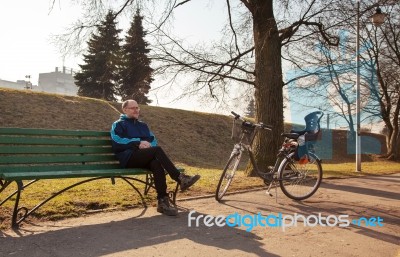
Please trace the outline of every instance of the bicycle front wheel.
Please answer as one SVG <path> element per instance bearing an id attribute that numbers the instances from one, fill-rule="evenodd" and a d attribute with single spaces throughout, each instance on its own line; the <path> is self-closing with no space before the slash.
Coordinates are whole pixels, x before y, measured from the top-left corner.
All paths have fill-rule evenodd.
<path id="1" fill-rule="evenodd" d="M 232 181 L 239 164 L 241 158 L 241 154 L 240 153 L 238 154 L 232 155 L 228 161 L 222 173 L 216 190 L 215 197 L 217 201 L 221 201 L 221 200 L 227 191 Z"/>
<path id="2" fill-rule="evenodd" d="M 322 169 L 321 162 L 317 156 L 313 153 L 309 153 L 309 159 L 307 163 L 301 163 L 293 158 L 295 153 L 288 154 L 288 158 L 284 158 L 280 165 L 279 170 L 279 182 L 281 189 L 286 196 L 292 199 L 297 200 L 303 200 L 308 198 L 312 196 L 318 189 L 322 180 Z"/>

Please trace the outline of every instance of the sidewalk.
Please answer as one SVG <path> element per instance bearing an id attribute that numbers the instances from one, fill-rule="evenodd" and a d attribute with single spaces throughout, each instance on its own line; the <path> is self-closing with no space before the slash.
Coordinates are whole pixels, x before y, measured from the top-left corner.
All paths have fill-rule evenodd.
<path id="1" fill-rule="evenodd" d="M 121 212 L 100 213 L 85 217 L 54 222 L 46 222 L 35 224 L 24 224 L 19 231 L 0 231 L 0 256 L 54 257 L 89 256 L 235 256 L 400 256 L 400 173 L 386 176 L 325 180 L 316 194 L 308 200 L 301 202 L 289 200 L 278 188 L 278 201 L 266 195 L 264 190 L 238 194 L 228 195 L 223 203 L 218 203 L 212 198 L 200 199 L 178 202 L 181 212 L 178 217 L 168 217 L 156 213 L 155 208 L 137 209 Z M 304 227 L 304 223 L 300 222 L 297 227 L 279 228 L 256 226 L 248 233 L 245 227 L 213 226 L 208 228 L 202 221 L 197 228 L 192 220 L 192 227 L 188 227 L 188 215 L 191 210 L 196 211 L 195 218 L 199 215 L 228 215 L 233 213 L 254 215 L 259 212 L 264 216 L 271 214 L 293 215 L 297 213 L 306 216 L 320 214 L 325 217 L 332 215 L 349 215 L 350 220 L 362 217 L 382 217 L 384 226 L 380 227 L 350 225 L 346 227 L 330 227 L 324 226 Z"/>

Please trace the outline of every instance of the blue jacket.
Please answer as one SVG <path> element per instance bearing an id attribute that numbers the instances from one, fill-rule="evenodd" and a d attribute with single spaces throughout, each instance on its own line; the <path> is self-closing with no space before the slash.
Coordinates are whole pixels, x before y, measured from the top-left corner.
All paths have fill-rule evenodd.
<path id="1" fill-rule="evenodd" d="M 153 133 L 151 132 L 146 123 L 143 122 L 136 119 L 129 118 L 124 114 L 122 114 L 119 120 L 115 121 L 112 125 L 111 132 L 110 130 L 111 135 L 113 152 L 114 152 L 122 167 L 126 167 L 129 160 L 132 155 L 138 148 L 140 141 L 148 141 L 153 146 L 157 146 L 157 141 Z"/>

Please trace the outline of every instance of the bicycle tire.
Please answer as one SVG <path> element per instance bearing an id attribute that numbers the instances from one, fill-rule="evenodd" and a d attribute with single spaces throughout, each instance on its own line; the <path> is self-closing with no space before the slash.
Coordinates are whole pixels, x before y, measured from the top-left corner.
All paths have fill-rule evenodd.
<path id="1" fill-rule="evenodd" d="M 295 153 L 290 153 L 287 158 L 284 158 L 280 165 L 278 170 L 279 174 L 279 181 L 280 187 L 283 193 L 288 197 L 294 200 L 303 200 L 308 198 L 312 196 L 318 189 L 321 183 L 322 179 L 323 170 L 322 169 L 321 162 L 317 156 L 313 153 L 309 153 L 310 159 L 307 164 L 301 164 L 293 158 Z"/>
<path id="2" fill-rule="evenodd" d="M 230 185 L 232 181 L 239 164 L 241 158 L 241 154 L 239 153 L 240 154 L 233 155 L 230 157 L 222 173 L 216 190 L 215 197 L 216 201 L 221 201 L 221 200 L 225 194 Z"/>

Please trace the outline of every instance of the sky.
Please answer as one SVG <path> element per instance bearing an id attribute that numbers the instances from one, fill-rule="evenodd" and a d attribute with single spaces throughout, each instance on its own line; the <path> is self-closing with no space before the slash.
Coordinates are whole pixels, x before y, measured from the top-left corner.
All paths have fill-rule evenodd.
<path id="1" fill-rule="evenodd" d="M 51 36 L 65 32 L 66 28 L 70 26 L 72 22 L 82 15 L 79 6 L 70 5 L 75 1 L 63 0 L 56 0 L 54 8 L 50 10 L 52 0 L 13 0 L 0 2 L 0 9 L 1 38 L 0 43 L 0 79 L 10 81 L 25 80 L 25 75 L 30 75 L 32 84 L 37 86 L 39 73 L 45 73 L 54 71 L 56 67 L 65 66 L 76 70 L 80 68 L 77 64 L 82 64 L 81 57 L 74 57 L 70 56 L 63 58 L 58 48 L 51 41 Z M 225 1 L 202 1 L 190 1 L 188 5 L 181 6 L 175 10 L 174 34 L 193 42 L 207 42 L 220 37 L 222 26 L 226 18 Z M 154 90 L 150 92 L 149 97 L 153 101 L 151 105 L 195 111 L 217 113 L 228 115 L 231 110 L 244 114 L 246 108 L 244 104 L 238 105 L 234 101 L 230 102 L 228 107 L 222 108 L 219 102 L 205 102 L 199 97 L 185 98 L 181 100 L 175 100 L 181 92 L 178 86 L 173 89 L 167 88 L 160 90 Z M 285 120 L 302 124 L 307 111 L 289 114 L 286 109 Z M 127 32 L 130 20 L 119 21 L 119 27 Z M 156 88 L 161 81 L 153 81 L 152 87 Z M 182 86 L 186 83 L 181 81 Z"/>
<path id="2" fill-rule="evenodd" d="M 61 10 L 57 8 L 49 12 L 50 0 L 38 0 L 34 1 L 24 0 L 15 0 L 13 1 L 3 1 L 0 5 L 0 21 L 2 38 L 0 42 L 0 79 L 12 81 L 20 80 L 24 80 L 26 75 L 30 75 L 32 84 L 37 85 L 39 73 L 50 72 L 57 66 L 77 67 L 73 60 L 67 60 L 63 64 L 63 59 L 55 46 L 50 43 L 51 35 L 61 33 L 68 24 L 73 21 L 75 12 L 66 5 Z"/>
<path id="3" fill-rule="evenodd" d="M 78 64 L 82 64 L 81 56 L 76 57 L 70 56 L 63 58 L 58 48 L 52 41 L 52 35 L 63 33 L 74 21 L 82 15 L 79 6 L 73 5 L 68 1 L 56 0 L 54 6 L 50 11 L 52 0 L 15 0 L 11 1 L 1 1 L 0 6 L 0 19 L 2 39 L 0 41 L 0 79 L 10 81 L 25 80 L 25 76 L 29 75 L 32 84 L 37 86 L 39 73 L 53 72 L 55 68 L 64 66 L 76 70 L 80 69 Z M 174 34 L 191 42 L 206 42 L 219 39 L 224 22 L 227 17 L 226 12 L 225 1 L 192 1 L 187 4 L 176 9 L 174 15 Z M 179 86 L 151 91 L 148 96 L 153 100 L 151 105 L 205 112 L 218 113 L 228 115 L 231 110 L 244 114 L 247 106 L 245 102 L 243 105 L 233 101 L 223 106 L 217 101 L 206 102 L 203 98 L 195 96 L 179 100 L 175 99 L 181 92 Z M 124 20 L 120 20 L 118 26 L 126 32 L 131 21 L 127 18 Z M 152 88 L 156 88 L 160 82 L 156 80 L 152 84 Z M 297 122 L 301 123 L 303 115 L 299 115 Z M 291 121 L 292 115 L 285 115 L 287 119 Z M 181 80 L 181 86 L 186 85 Z M 125 33 L 121 33 L 122 38 Z"/>
<path id="4" fill-rule="evenodd" d="M 52 41 L 52 35 L 63 33 L 82 13 L 78 6 L 71 5 L 70 1 L 56 1 L 54 6 L 50 11 L 52 0 L 14 0 L 12 1 L 1 1 L 0 6 L 0 20 L 2 37 L 0 41 L 0 79 L 9 81 L 26 80 L 25 76 L 29 75 L 32 84 L 37 86 L 39 73 L 53 72 L 55 68 L 64 66 L 75 70 L 79 69 L 78 64 L 82 64 L 81 57 L 68 56 L 63 58 L 58 48 Z M 223 7 L 208 1 L 192 1 L 190 6 L 177 8 L 175 14 L 174 30 L 177 35 L 191 41 L 211 40 L 219 35 L 220 29 L 216 24 L 222 24 L 224 18 Z M 196 97 L 175 101 L 176 96 L 180 93 L 179 88 L 173 91 L 166 89 L 152 92 L 148 95 L 154 101 L 152 105 L 208 112 L 220 112 L 217 104 L 207 105 Z M 126 31 L 130 21 L 119 21 L 119 27 Z M 156 80 L 151 86 L 157 87 Z M 121 33 L 121 38 L 125 34 Z M 208 18 L 204 19 L 205 14 Z"/>

